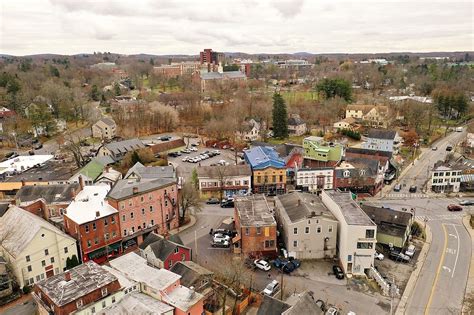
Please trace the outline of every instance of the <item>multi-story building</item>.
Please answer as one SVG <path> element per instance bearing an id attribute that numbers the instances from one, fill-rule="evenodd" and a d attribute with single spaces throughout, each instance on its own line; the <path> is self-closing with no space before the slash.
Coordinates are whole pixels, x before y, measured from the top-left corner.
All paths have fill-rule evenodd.
<path id="1" fill-rule="evenodd" d="M 311 259 L 332 258 L 336 256 L 337 229 L 338 222 L 332 213 L 323 204 L 320 197 L 312 194 L 296 192 L 275 197 L 275 211 L 279 229 L 282 233 L 282 238 L 288 251 L 288 255 L 300 259 Z"/>
<path id="2" fill-rule="evenodd" d="M 246 161 L 250 166 L 252 170 L 252 178 L 253 192 L 256 193 L 281 194 L 286 192 L 287 174 L 286 163 L 278 155 L 274 148 L 265 146 L 266 147 L 258 146 L 244 151 L 244 157 Z"/>
<path id="3" fill-rule="evenodd" d="M 113 139 L 116 135 L 116 124 L 114 120 L 108 117 L 104 117 L 93 125 L 92 126 L 92 137 L 102 139 L 109 140 Z"/>
<path id="4" fill-rule="evenodd" d="M 182 241 L 178 235 L 172 235 L 167 239 L 160 235 L 154 233 L 150 233 L 139 247 L 141 256 L 146 259 L 149 264 L 157 268 L 171 269 L 175 264 L 181 261 L 188 261 L 192 259 L 192 253 L 190 248 L 183 245 Z"/>
<path id="5" fill-rule="evenodd" d="M 74 256 L 78 257 L 75 240 L 45 220 L 27 211 L 15 206 L 11 206 L 0 219 L 0 251 L 5 259 L 11 266 L 18 285 L 21 287 L 32 285 L 37 282 L 56 275 L 65 270 L 66 266 L 66 260 L 70 259 Z"/>
<path id="6" fill-rule="evenodd" d="M 224 196 L 245 195 L 251 192 L 251 178 L 252 172 L 249 165 L 229 165 L 225 166 L 201 166 L 197 167 L 197 172 L 201 196 L 206 197 L 217 197 L 221 198 Z"/>
<path id="7" fill-rule="evenodd" d="M 277 225 L 271 209 L 264 195 L 254 195 L 246 197 L 237 197 L 235 200 L 234 219 L 237 235 L 233 240 L 235 252 L 243 254 L 247 256 L 277 256 Z"/>
<path id="8" fill-rule="evenodd" d="M 386 151 L 395 154 L 397 153 L 401 143 L 401 138 L 396 131 L 392 130 L 374 129 L 370 129 L 365 140 L 362 144 L 362 148 L 367 149 L 379 151 Z"/>
<path id="9" fill-rule="evenodd" d="M 323 190 L 321 194 L 322 202 L 331 212 L 335 216 L 339 223 L 338 228 L 338 238 L 337 245 L 340 265 L 346 274 L 363 275 L 374 265 L 374 259 L 377 230 L 377 226 L 352 198 L 351 192 L 343 192 L 332 190 Z"/>
<path id="10" fill-rule="evenodd" d="M 346 109 L 346 118 L 354 118 L 364 123 L 374 127 L 387 127 L 388 110 L 388 106 L 366 105 L 348 105 Z"/>
<path id="11" fill-rule="evenodd" d="M 108 203 L 119 211 L 121 231 L 120 232 L 127 247 L 141 244 L 148 234 L 153 231 L 160 234 L 165 235 L 172 229 L 177 228 L 179 224 L 178 211 L 178 190 L 177 183 L 175 178 L 149 178 L 140 176 L 133 178 L 137 174 L 133 172 L 125 179 L 119 180 L 108 194 Z M 162 170 L 158 167 L 154 168 L 145 168 L 150 170 L 151 174 L 153 169 Z"/>
<path id="12" fill-rule="evenodd" d="M 290 135 L 298 136 L 302 136 L 306 133 L 307 129 L 306 123 L 302 120 L 298 114 L 292 114 L 288 119 L 288 130 Z"/>
<path id="13" fill-rule="evenodd" d="M 83 167 L 75 172 L 68 180 L 69 183 L 78 183 L 82 180 L 84 183 L 84 185 L 94 185 L 98 180 L 100 176 L 106 174 L 110 172 L 116 172 L 108 165 L 115 163 L 115 160 L 108 156 L 98 157 L 94 158 L 90 161 Z"/>
<path id="14" fill-rule="evenodd" d="M 207 71 L 210 72 L 215 71 L 215 69 L 220 63 L 224 63 L 225 59 L 225 55 L 224 53 L 216 52 L 211 49 L 204 49 L 200 54 L 200 64 L 202 65 L 206 65 L 207 67 Z"/>
<path id="15" fill-rule="evenodd" d="M 431 172 L 431 190 L 435 192 L 440 193 L 459 192 L 463 173 L 464 165 L 455 163 L 451 164 L 442 161 L 438 161 Z"/>
<path id="16" fill-rule="evenodd" d="M 183 61 L 185 62 L 167 64 L 165 65 L 161 65 L 153 67 L 153 71 L 158 74 L 162 75 L 169 78 L 175 77 L 179 77 L 185 75 L 191 75 L 199 71 L 201 66 L 201 63 L 189 61 Z"/>
<path id="17" fill-rule="evenodd" d="M 371 195 L 375 195 L 383 188 L 384 180 L 384 169 L 378 160 L 373 160 L 361 158 L 346 157 L 346 160 L 339 164 L 335 169 L 334 188 L 344 191 L 351 191 L 357 193 L 366 193 Z"/>
<path id="18" fill-rule="evenodd" d="M 245 82 L 247 78 L 243 72 L 237 71 L 227 71 L 225 72 L 219 71 L 217 72 L 201 72 L 200 75 L 201 88 L 201 92 L 205 93 L 217 87 L 219 83 L 224 82 L 234 82 L 241 85 Z"/>
<path id="19" fill-rule="evenodd" d="M 82 261 L 85 262 L 91 260 L 100 263 L 105 261 L 109 258 L 118 255 L 121 251 L 121 240 L 119 216 L 118 211 L 107 202 L 106 196 L 110 189 L 109 185 L 99 185 L 95 186 L 85 186 L 83 190 L 78 194 L 73 202 L 68 207 L 64 216 L 64 227 L 66 232 L 77 240 L 79 247 Z"/>
<path id="20" fill-rule="evenodd" d="M 110 157 L 115 161 L 119 161 L 124 158 L 127 153 L 135 151 L 141 149 L 145 148 L 145 146 L 141 140 L 137 139 L 129 139 L 123 141 L 113 142 L 105 144 L 99 148 L 97 156 L 106 156 Z"/>
<path id="21" fill-rule="evenodd" d="M 325 141 L 322 137 L 310 136 L 303 139 L 304 159 L 304 165 L 310 168 L 316 167 L 327 166 L 333 166 L 340 162 L 344 155 L 344 146 L 339 143 L 329 142 Z"/>
<path id="22" fill-rule="evenodd" d="M 103 309 L 121 300 L 123 296 L 120 283 L 115 276 L 92 261 L 90 261 L 40 282 L 35 285 L 33 296 L 37 303 L 40 314 L 49 314 L 62 315 L 75 314 L 82 315 L 99 313 Z"/>
<path id="23" fill-rule="evenodd" d="M 312 192 L 316 192 L 320 191 L 324 189 L 334 189 L 334 168 L 330 167 L 319 167 L 317 168 L 302 168 L 297 170 L 296 175 L 296 188 L 305 191 Z"/>
<path id="24" fill-rule="evenodd" d="M 259 121 L 258 123 L 255 119 L 251 119 L 246 121 L 245 121 L 236 132 L 236 136 L 240 139 L 244 141 L 249 141 L 249 142 L 258 140 L 260 136 L 260 129 L 261 127 Z"/>
<path id="25" fill-rule="evenodd" d="M 5 259 L 0 254 L 0 299 L 7 296 L 11 295 L 13 292 L 12 280 L 10 278 L 9 271 L 7 267 L 7 263 Z"/>

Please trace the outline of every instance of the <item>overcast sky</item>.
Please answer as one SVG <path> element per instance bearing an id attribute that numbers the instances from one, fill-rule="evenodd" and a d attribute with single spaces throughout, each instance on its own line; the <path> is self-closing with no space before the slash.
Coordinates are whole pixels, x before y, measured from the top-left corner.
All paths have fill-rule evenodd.
<path id="1" fill-rule="evenodd" d="M 45 53 L 71 54 L 98 51 L 107 51 L 126 54 L 142 53 L 159 54 L 196 54 L 204 48 L 212 48 L 217 51 L 257 53 L 306 52 L 320 53 L 343 52 L 381 52 L 412 51 L 417 52 L 474 50 L 474 17 L 473 0 L 443 0 L 439 1 L 423 0 L 396 1 L 392 0 L 216 0 L 209 1 L 205 0 L 0 0 L 1 16 L 0 53 L 18 55 Z"/>

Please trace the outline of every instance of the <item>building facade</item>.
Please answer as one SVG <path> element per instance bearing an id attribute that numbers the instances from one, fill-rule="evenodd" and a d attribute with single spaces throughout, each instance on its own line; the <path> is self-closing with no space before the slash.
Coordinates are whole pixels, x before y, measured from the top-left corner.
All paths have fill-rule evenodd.
<path id="1" fill-rule="evenodd" d="M 431 190 L 435 192 L 440 193 L 459 192 L 462 178 L 463 172 L 462 168 L 458 165 L 450 165 L 441 161 L 436 163 L 431 173 Z"/>
<path id="2" fill-rule="evenodd" d="M 362 144 L 362 149 L 367 149 L 379 151 L 384 151 L 389 152 L 395 154 L 397 153 L 401 142 L 401 138 L 395 130 L 370 129 L 367 136 Z"/>
<path id="3" fill-rule="evenodd" d="M 115 121 L 111 118 L 105 117 L 98 121 L 91 127 L 92 129 L 92 137 L 101 139 L 110 140 L 114 138 L 116 136 L 117 128 Z"/>
<path id="4" fill-rule="evenodd" d="M 320 191 L 324 189 L 334 189 L 334 168 L 328 167 L 321 167 L 319 168 L 302 168 L 297 170 L 296 175 L 296 188 L 303 191 L 312 192 L 316 192 Z"/>
<path id="5" fill-rule="evenodd" d="M 228 165 L 226 166 L 200 166 L 196 168 L 199 182 L 199 190 L 203 198 L 216 197 L 221 198 L 225 196 L 227 197 L 231 197 L 235 195 L 245 195 L 251 192 L 251 177 L 252 173 L 249 165 Z"/>
<path id="6" fill-rule="evenodd" d="M 321 137 L 309 136 L 311 137 L 306 137 L 303 141 L 304 157 L 306 166 L 310 167 L 333 166 L 340 162 L 344 155 L 344 148 L 342 144 L 331 142 L 326 141 Z"/>
<path id="7" fill-rule="evenodd" d="M 140 251 L 140 256 L 146 259 L 149 264 L 157 268 L 164 268 L 170 270 L 173 266 L 179 262 L 190 261 L 192 257 L 191 249 L 183 245 L 179 236 L 172 235 L 167 239 L 155 233 L 150 233 L 139 247 Z"/>

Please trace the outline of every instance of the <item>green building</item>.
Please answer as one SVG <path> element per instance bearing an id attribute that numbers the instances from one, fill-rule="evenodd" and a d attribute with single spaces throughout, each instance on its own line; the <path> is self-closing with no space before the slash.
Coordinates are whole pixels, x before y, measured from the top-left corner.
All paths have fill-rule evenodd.
<path id="1" fill-rule="evenodd" d="M 322 137 L 311 136 L 304 138 L 303 143 L 304 155 L 304 159 L 312 160 L 322 162 L 339 162 L 342 158 L 344 154 L 344 146 L 339 143 L 325 141 Z"/>

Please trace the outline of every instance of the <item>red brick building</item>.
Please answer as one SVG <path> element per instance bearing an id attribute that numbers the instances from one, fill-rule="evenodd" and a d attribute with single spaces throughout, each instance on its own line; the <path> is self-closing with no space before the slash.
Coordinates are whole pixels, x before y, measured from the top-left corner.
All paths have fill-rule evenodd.
<path id="1" fill-rule="evenodd" d="M 80 310 L 85 313 L 95 313 L 108 306 L 118 301 L 120 297 L 118 294 L 121 290 L 121 286 L 117 278 L 111 273 L 107 271 L 95 263 L 91 261 L 73 268 L 63 273 L 54 276 L 39 282 L 34 287 L 33 296 L 38 306 L 39 313 L 44 314 L 67 315 Z"/>
<path id="2" fill-rule="evenodd" d="M 99 264 L 121 253 L 121 240 L 119 216 L 117 210 L 107 203 L 105 198 L 110 188 L 107 184 L 98 186 L 85 186 L 83 190 L 78 194 L 73 202 L 68 207 L 64 216 L 64 227 L 66 232 L 78 241 L 79 251 L 83 262 L 93 260 Z"/>
<path id="3" fill-rule="evenodd" d="M 234 252 L 243 254 L 247 256 L 258 257 L 264 256 L 269 257 L 278 256 L 277 245 L 277 225 L 274 217 L 267 200 L 264 195 L 254 195 L 246 197 L 236 197 L 235 202 L 234 217 L 235 227 L 238 235 L 232 240 L 234 245 Z"/>
<path id="4" fill-rule="evenodd" d="M 192 260 L 192 256 L 191 249 L 183 245 L 183 243 L 179 236 L 175 235 L 172 235 L 167 239 L 155 233 L 150 233 L 139 247 L 141 256 L 147 259 L 148 263 L 158 268 L 164 268 L 168 270 L 172 268 L 177 263 L 181 261 L 188 261 Z"/>

